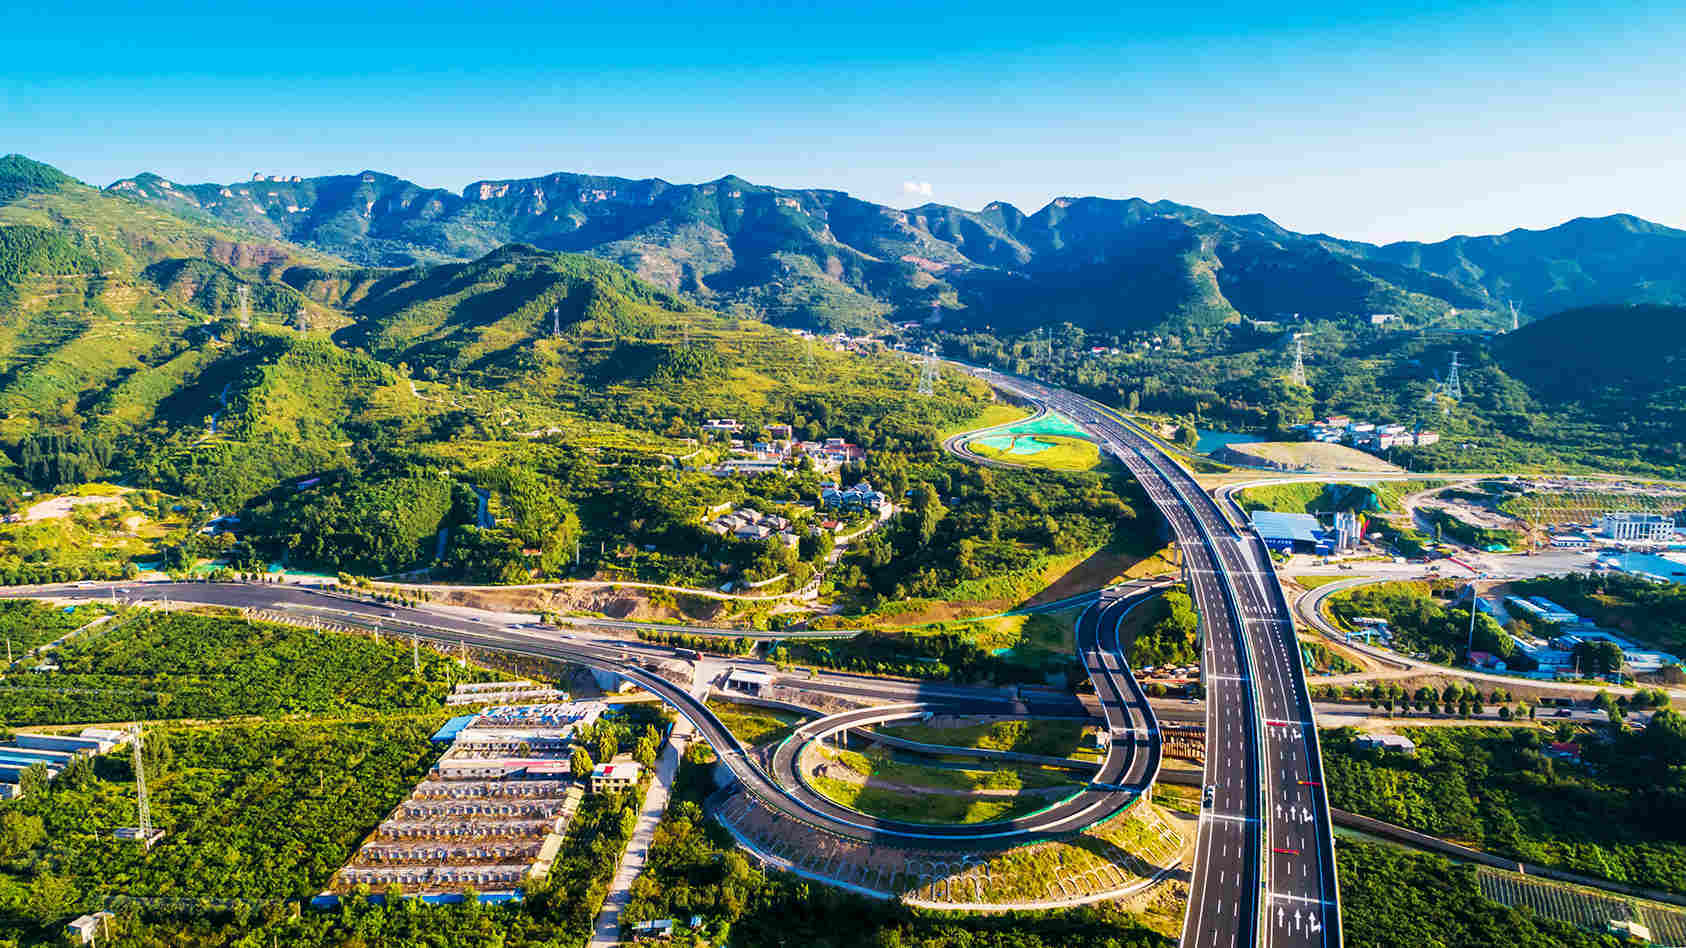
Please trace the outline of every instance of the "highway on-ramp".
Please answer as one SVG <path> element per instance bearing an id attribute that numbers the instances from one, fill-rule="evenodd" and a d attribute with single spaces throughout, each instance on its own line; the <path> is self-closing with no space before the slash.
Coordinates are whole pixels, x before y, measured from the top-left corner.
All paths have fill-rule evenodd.
<path id="1" fill-rule="evenodd" d="M 1195 480 L 1150 438 L 1116 412 L 1079 395 L 985 369 L 970 369 L 1000 389 L 1057 411 L 1085 429 L 1138 480 L 1169 523 L 1184 555 L 1185 579 L 1201 618 L 1207 698 L 1205 781 L 1211 792 L 1210 804 L 1203 809 L 1182 943 L 1185 948 L 1247 948 L 1261 944 L 1339 948 L 1341 933 L 1332 830 L 1313 713 L 1292 617 L 1262 540 L 1237 528 Z"/>
<path id="2" fill-rule="evenodd" d="M 932 826 L 884 820 L 841 807 L 818 795 L 783 786 L 753 761 L 750 754 L 688 685 L 661 676 L 658 659 L 673 658 L 673 650 L 640 642 L 596 639 L 543 626 L 487 621 L 460 609 L 447 612 L 377 602 L 284 584 L 171 583 L 87 583 L 8 588 L 0 596 L 91 600 L 120 599 L 133 603 L 178 603 L 288 612 L 298 617 L 369 628 L 437 643 L 556 659 L 616 673 L 657 696 L 690 721 L 746 790 L 782 816 L 839 835 L 870 841 L 950 848 L 994 848 L 1038 839 L 1066 837 L 1121 810 L 1145 793 L 1158 764 L 1158 739 L 1146 698 L 1115 654 L 1096 683 L 1104 704 L 1122 702 L 1106 712 L 1109 721 L 1134 722 L 1126 735 L 1115 730 L 1103 775 L 1068 799 L 1035 814 L 993 824 Z M 1081 706 L 1054 698 L 1021 700 L 1007 693 L 897 681 L 895 690 L 944 713 L 1022 715 L 1071 713 Z M 1145 584 L 1097 603 L 1085 613 L 1084 643 L 1097 638 L 1101 613 L 1118 618 L 1134 603 L 1159 591 Z M 801 683 L 834 691 L 856 690 L 881 700 L 888 684 L 841 678 Z"/>

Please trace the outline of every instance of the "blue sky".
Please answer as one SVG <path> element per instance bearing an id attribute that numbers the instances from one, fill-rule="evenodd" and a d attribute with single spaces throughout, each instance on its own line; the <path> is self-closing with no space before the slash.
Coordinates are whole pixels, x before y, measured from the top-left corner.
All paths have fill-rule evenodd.
<path id="1" fill-rule="evenodd" d="M 312 175 L 374 169 L 454 190 L 474 180 L 573 171 L 696 182 L 731 173 L 768 185 L 835 188 L 899 207 L 934 201 L 971 208 L 1002 199 L 1030 212 L 1058 195 L 1165 198 L 1226 213 L 1263 212 L 1291 229 L 1379 241 L 1493 232 L 1621 211 L 1686 228 L 1686 119 L 1679 62 L 1686 45 L 1686 5 L 1656 2 L 1592 4 L 1486 2 L 1112 3 L 659 2 L 463 2 L 133 3 L 10 3 L 0 17 L 0 152 L 21 151 L 98 185 L 148 169 L 182 182 L 244 180 L 254 172 Z"/>

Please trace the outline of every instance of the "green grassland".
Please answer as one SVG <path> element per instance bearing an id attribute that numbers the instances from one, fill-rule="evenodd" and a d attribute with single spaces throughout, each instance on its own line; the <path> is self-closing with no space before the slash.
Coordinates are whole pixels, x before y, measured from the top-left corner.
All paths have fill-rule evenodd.
<path id="1" fill-rule="evenodd" d="M 1082 722 L 1059 720 L 1030 720 L 1026 721 L 1005 721 L 961 727 L 933 727 L 925 725 L 893 725 L 880 728 L 883 733 L 909 740 L 937 745 L 995 750 L 1059 757 L 1070 757 L 1081 745 L 1087 728 Z"/>
<path id="2" fill-rule="evenodd" d="M 865 786 L 825 777 L 812 777 L 814 788 L 838 804 L 875 816 L 917 823 L 940 824 L 969 824 L 999 821 L 1034 811 L 1047 803 L 1047 799 L 1039 795 L 1028 795 L 980 797 L 916 793 Z"/>
<path id="3" fill-rule="evenodd" d="M 987 442 L 995 439 L 974 439 L 967 444 L 970 449 L 985 457 L 1021 466 L 1058 471 L 1084 471 L 1093 469 L 1101 463 L 1099 451 L 1094 443 L 1082 438 L 1048 435 L 1006 436 L 1012 443 L 1001 448 Z M 1051 446 L 1025 453 L 1019 443 L 1021 438 Z"/>
<path id="4" fill-rule="evenodd" d="M 1404 481 L 1380 481 L 1364 484 L 1306 481 L 1248 487 L 1237 492 L 1237 499 L 1248 511 L 1262 509 L 1282 512 L 1311 513 L 1328 513 L 1340 511 L 1395 513 L 1403 511 L 1402 497 L 1447 483 L 1431 480 L 1408 480 Z"/>
<path id="5" fill-rule="evenodd" d="M 709 699 L 708 706 L 732 734 L 747 747 L 776 743 L 789 735 L 804 718 L 793 712 L 738 703 L 720 699 Z"/>
<path id="6" fill-rule="evenodd" d="M 990 763 L 987 769 L 970 769 L 964 766 L 950 767 L 938 763 L 924 764 L 897 759 L 891 752 L 881 749 L 872 749 L 865 752 L 826 749 L 821 752 L 826 758 L 865 778 L 922 790 L 1025 790 L 1044 789 L 1074 784 L 1073 772 L 1045 768 L 1033 765 L 1008 763 Z M 976 760 L 956 758 L 956 763 L 975 764 Z"/>

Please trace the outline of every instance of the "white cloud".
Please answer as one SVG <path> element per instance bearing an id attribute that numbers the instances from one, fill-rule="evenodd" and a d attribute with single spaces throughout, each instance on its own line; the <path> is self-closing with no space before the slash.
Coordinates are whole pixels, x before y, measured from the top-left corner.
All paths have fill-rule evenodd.
<path id="1" fill-rule="evenodd" d="M 902 189 L 904 193 L 909 195 L 930 198 L 933 194 L 933 185 L 927 181 L 906 180 L 902 184 Z"/>

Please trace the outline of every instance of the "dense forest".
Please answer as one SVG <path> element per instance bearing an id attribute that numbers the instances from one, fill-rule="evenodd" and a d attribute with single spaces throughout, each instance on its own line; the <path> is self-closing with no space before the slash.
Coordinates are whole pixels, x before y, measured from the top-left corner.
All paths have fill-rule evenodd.
<path id="1" fill-rule="evenodd" d="M 420 650 L 421 676 L 414 674 L 409 643 L 373 641 L 367 638 L 211 614 L 135 610 L 56 648 L 54 657 L 61 670 L 50 677 L 12 677 L 0 683 L 0 719 L 9 724 L 48 724 L 174 718 L 207 718 L 311 712 L 336 714 L 382 712 L 405 708 L 440 708 L 452 682 L 484 678 L 484 672 L 462 668 L 430 649 Z"/>

